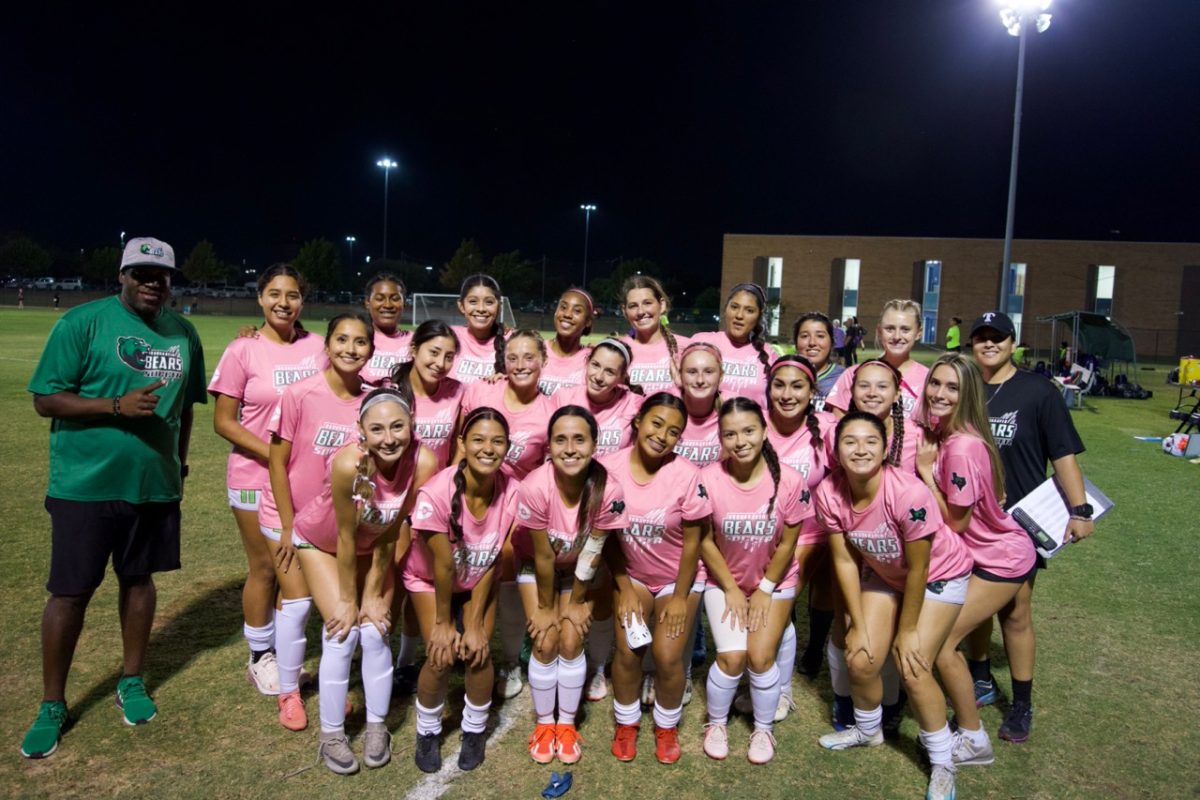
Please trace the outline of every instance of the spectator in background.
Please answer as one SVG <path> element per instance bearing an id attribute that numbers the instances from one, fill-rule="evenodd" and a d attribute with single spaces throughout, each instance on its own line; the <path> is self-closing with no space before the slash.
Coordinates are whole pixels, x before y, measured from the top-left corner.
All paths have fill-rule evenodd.
<path id="1" fill-rule="evenodd" d="M 17 297 L 17 305 L 19 310 L 24 308 L 24 288 L 18 288 Z"/>
<path id="2" fill-rule="evenodd" d="M 59 292 L 55 291 L 53 298 L 53 306 L 56 310 L 60 308 L 61 297 Z"/>
<path id="3" fill-rule="evenodd" d="M 962 322 L 961 318 L 955 317 L 951 317 L 951 324 L 946 333 L 945 347 L 948 352 L 959 352 L 961 343 L 961 334 L 960 327 Z"/>
<path id="4" fill-rule="evenodd" d="M 834 348 L 845 363 L 846 355 L 845 353 L 847 344 L 849 340 L 846 329 L 843 328 L 840 320 L 836 319 L 833 322 L 833 340 Z M 849 318 L 847 318 L 847 324 L 849 324 Z"/>

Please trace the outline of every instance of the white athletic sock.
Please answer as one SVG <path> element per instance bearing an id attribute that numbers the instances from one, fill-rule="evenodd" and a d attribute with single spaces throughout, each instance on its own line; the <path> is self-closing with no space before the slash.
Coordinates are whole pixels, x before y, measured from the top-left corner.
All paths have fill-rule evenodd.
<path id="1" fill-rule="evenodd" d="M 243 630 L 244 636 L 251 652 L 260 652 L 268 650 L 274 647 L 275 631 L 275 624 L 273 619 L 264 626 L 260 627 L 254 627 L 244 622 Z"/>
<path id="2" fill-rule="evenodd" d="M 401 632 L 400 637 L 400 642 L 396 659 L 395 664 L 396 669 L 412 665 L 415 660 L 418 645 L 421 640 L 419 636 L 410 636 Z"/>
<path id="3" fill-rule="evenodd" d="M 442 730 L 442 714 L 444 707 L 444 702 L 433 708 L 426 708 L 417 699 L 414 705 L 417 714 L 416 725 L 416 731 L 418 735 L 440 734 Z"/>
<path id="4" fill-rule="evenodd" d="M 827 644 L 826 652 L 833 692 L 837 696 L 847 697 L 851 695 L 848 670 L 843 648 L 836 646 L 831 638 Z"/>
<path id="5" fill-rule="evenodd" d="M 299 674 L 304 660 L 306 645 L 305 627 L 312 604 L 311 597 L 292 599 L 283 599 L 281 609 L 276 613 L 275 628 L 275 643 L 281 693 L 289 693 L 298 689 Z"/>
<path id="6" fill-rule="evenodd" d="M 586 680 L 587 667 L 586 658 L 582 653 L 573 659 L 565 659 L 561 654 L 558 658 L 557 685 L 558 713 L 558 723 L 573 725 L 580 702 Z"/>
<path id="7" fill-rule="evenodd" d="M 883 684 L 883 694 L 882 705 L 887 706 L 893 706 L 899 702 L 900 684 L 900 676 L 893 656 L 889 653 L 882 667 L 880 676 Z"/>
<path id="8" fill-rule="evenodd" d="M 362 654 L 361 669 L 366 708 L 366 722 L 371 723 L 384 723 L 389 708 L 393 683 L 393 673 L 389 637 L 383 636 L 373 624 L 359 626 Z"/>
<path id="9" fill-rule="evenodd" d="M 468 698 L 464 698 L 465 702 L 461 725 L 461 729 L 467 733 L 481 733 L 485 732 L 491 702 L 490 698 L 483 705 L 474 705 Z"/>
<path id="10" fill-rule="evenodd" d="M 856 707 L 854 709 L 855 724 L 860 733 L 868 737 L 872 736 L 881 729 L 882 717 L 882 706 L 877 706 L 873 709 L 869 710 L 863 710 Z"/>
<path id="11" fill-rule="evenodd" d="M 538 724 L 553 724 L 555 720 L 555 707 L 559 677 L 559 658 L 549 663 L 542 663 L 535 655 L 530 659 L 527 676 L 533 699 L 534 708 Z"/>
<path id="12" fill-rule="evenodd" d="M 501 582 L 499 589 L 497 611 L 504 662 L 507 666 L 517 665 L 525 632 L 526 621 L 521 598 L 516 582 Z"/>
<path id="13" fill-rule="evenodd" d="M 611 615 L 606 619 L 594 619 L 590 628 L 587 641 L 587 658 L 589 674 L 602 670 L 607 662 L 613 646 L 614 638 L 614 619 Z"/>
<path id="14" fill-rule="evenodd" d="M 640 699 L 635 699 L 632 703 L 626 704 L 622 704 L 614 699 L 613 706 L 614 716 L 617 723 L 621 725 L 639 725 L 641 718 L 641 708 Z"/>
<path id="15" fill-rule="evenodd" d="M 795 664 L 797 648 L 797 642 L 794 625 L 789 622 L 785 627 L 777 652 L 776 665 L 778 669 L 779 685 L 780 692 L 788 697 L 792 697 L 792 676 Z"/>
<path id="16" fill-rule="evenodd" d="M 953 769 L 952 754 L 952 746 L 953 740 L 948 723 L 939 730 L 931 732 L 921 729 L 919 733 L 919 738 L 926 748 L 928 755 L 931 764 Z"/>
<path id="17" fill-rule="evenodd" d="M 345 640 L 340 641 L 335 637 L 322 637 L 322 653 L 319 672 L 319 702 L 321 730 L 325 732 L 339 732 L 344 729 L 345 707 L 352 659 L 359 642 L 359 628 L 351 628 Z"/>
<path id="18" fill-rule="evenodd" d="M 731 676 L 723 672 L 718 663 L 714 662 L 709 669 L 706 683 L 708 712 L 709 722 L 723 725 L 727 723 L 729 712 L 741 675 Z M 771 713 L 772 718 L 775 710 L 773 706 Z"/>
<path id="19" fill-rule="evenodd" d="M 780 680 L 778 663 L 773 665 L 762 673 L 757 673 L 751 670 L 747 670 L 750 684 L 750 696 L 752 702 L 755 730 L 773 730 L 774 718 L 779 702 L 780 692 Z"/>
<path id="20" fill-rule="evenodd" d="M 960 725 L 957 731 L 973 745 L 978 748 L 984 747 L 988 742 L 988 737 L 982 726 L 980 728 L 973 730 L 968 729 Z"/>
<path id="21" fill-rule="evenodd" d="M 681 719 L 682 711 L 682 705 L 672 709 L 665 709 L 656 700 L 653 710 L 653 717 L 655 725 L 660 728 L 677 728 Z"/>

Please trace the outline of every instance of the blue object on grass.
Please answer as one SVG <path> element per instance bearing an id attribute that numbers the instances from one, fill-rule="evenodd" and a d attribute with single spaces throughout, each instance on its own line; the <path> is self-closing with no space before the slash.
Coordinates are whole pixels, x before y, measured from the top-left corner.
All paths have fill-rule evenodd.
<path id="1" fill-rule="evenodd" d="M 560 776 L 558 772 L 552 772 L 550 782 L 540 795 L 544 798 L 557 798 L 562 796 L 571 788 L 572 782 L 572 773 L 568 771 L 564 773 Z"/>

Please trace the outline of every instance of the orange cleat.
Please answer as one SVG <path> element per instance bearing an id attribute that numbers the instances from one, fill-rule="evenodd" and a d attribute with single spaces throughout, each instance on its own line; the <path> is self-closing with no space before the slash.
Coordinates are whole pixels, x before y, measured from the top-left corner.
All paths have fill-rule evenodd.
<path id="1" fill-rule="evenodd" d="M 619 761 L 626 762 L 633 761 L 637 753 L 637 739 L 640 727 L 639 725 L 626 725 L 616 724 L 612 745 L 611 752 Z"/>
<path id="2" fill-rule="evenodd" d="M 659 762 L 665 764 L 674 764 L 681 758 L 681 751 L 678 740 L 678 727 L 664 728 L 655 726 L 656 750 L 656 757 Z"/>
<path id="3" fill-rule="evenodd" d="M 528 741 L 530 757 L 538 764 L 549 764 L 554 759 L 556 747 L 555 742 L 555 724 L 537 724 Z"/>

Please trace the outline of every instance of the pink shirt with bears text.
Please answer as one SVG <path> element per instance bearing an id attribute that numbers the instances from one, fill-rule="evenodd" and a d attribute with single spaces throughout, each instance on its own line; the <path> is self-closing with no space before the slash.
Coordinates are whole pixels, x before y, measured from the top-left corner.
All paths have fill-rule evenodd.
<path id="1" fill-rule="evenodd" d="M 900 387 L 900 399 L 907 418 L 916 420 L 920 401 L 929 372 L 928 368 L 918 362 L 912 361 L 909 366 L 908 371 L 902 375 Z M 847 411 L 852 401 L 852 387 L 859 364 L 843 372 L 825 399 L 825 407 Z"/>
<path id="2" fill-rule="evenodd" d="M 718 411 L 714 410 L 707 417 L 699 418 L 688 415 L 686 424 L 674 448 L 674 452 L 686 458 L 698 467 L 702 467 L 720 460 L 724 456 L 720 439 Z"/>
<path id="3" fill-rule="evenodd" d="M 522 560 L 532 561 L 535 553 L 529 531 L 545 530 L 555 555 L 555 569 L 574 566 L 584 542 L 583 538 L 578 536 L 578 506 L 569 507 L 564 504 L 555 481 L 553 464 L 548 462 L 533 471 L 522 480 L 518 495 L 517 518 L 518 529 L 514 535 L 514 549 Z M 621 531 L 627 524 L 623 491 L 620 483 L 610 475 L 605 486 L 601 505 L 590 526 L 591 531 Z"/>
<path id="4" fill-rule="evenodd" d="M 632 337 L 623 337 L 622 341 L 629 347 L 632 357 L 628 372 L 630 383 L 642 386 L 647 396 L 659 391 L 678 391 L 670 369 L 671 358 L 665 334 L 658 341 L 644 344 Z M 677 345 L 676 358 L 690 342 L 686 337 L 675 335 Z"/>
<path id="5" fill-rule="evenodd" d="M 810 412 L 817 423 L 819 437 L 814 444 L 807 422 L 789 436 L 785 436 L 778 432 L 769 424 L 767 430 L 768 440 L 774 448 L 781 463 L 799 471 L 811 493 L 830 471 L 831 457 L 825 441 L 833 435 L 829 432 L 836 426 L 836 419 L 830 414 L 823 412 Z M 802 522 L 797 545 L 814 545 L 823 543 L 827 535 L 813 514 Z"/>
<path id="6" fill-rule="evenodd" d="M 371 357 L 361 372 L 362 379 L 369 384 L 376 385 L 385 378 L 390 378 L 395 366 L 412 360 L 411 346 L 412 332 L 397 329 L 393 335 L 376 328 L 374 332 L 374 349 Z"/>
<path id="7" fill-rule="evenodd" d="M 436 455 L 440 467 L 447 466 L 453 453 L 455 428 L 460 412 L 465 389 L 464 385 L 455 379 L 446 377 L 439 381 L 436 391 L 430 396 L 423 396 L 414 392 L 413 429 L 419 440 Z"/>
<path id="8" fill-rule="evenodd" d="M 538 392 L 533 402 L 518 411 L 511 410 L 505 403 L 506 380 L 499 380 L 493 383 L 481 381 L 468 386 L 462 400 L 462 413 L 464 417 L 475 408 L 490 407 L 500 412 L 508 423 L 510 447 L 505 459 L 505 470 L 518 479 L 522 479 L 545 460 L 548 422 L 555 406 L 550 399 Z"/>
<path id="9" fill-rule="evenodd" d="M 579 386 L 560 390 L 552 399 L 558 408 L 568 405 L 577 405 L 589 411 L 596 420 L 598 432 L 596 446 L 596 455 L 604 455 L 625 447 L 632 439 L 631 421 L 636 417 L 645 398 L 625 388 L 618 388 L 610 401 L 603 405 L 594 404 L 589 397 L 586 386 Z"/>
<path id="10" fill-rule="evenodd" d="M 765 407 L 767 386 L 766 377 L 766 368 L 763 364 L 757 347 L 749 342 L 739 345 L 734 343 L 725 331 L 709 331 L 697 333 L 691 338 L 692 342 L 706 342 L 715 346 L 721 352 L 723 372 L 720 388 L 722 400 L 735 396 L 742 396 L 754 400 Z M 773 347 L 764 341 L 763 350 L 769 363 L 778 355 Z"/>
<path id="11" fill-rule="evenodd" d="M 480 342 L 465 325 L 451 325 L 458 341 L 458 347 L 451 375 L 465 385 L 472 384 L 495 373 L 496 353 L 494 336 Z"/>
<path id="12" fill-rule="evenodd" d="M 581 347 L 571 356 L 558 356 L 552 347 L 547 346 L 547 356 L 539 377 L 539 387 L 545 395 L 553 397 L 562 390 L 583 385 L 585 381 L 586 365 L 591 351 L 590 347 Z"/>

